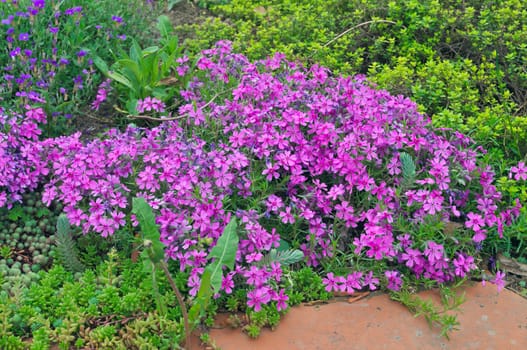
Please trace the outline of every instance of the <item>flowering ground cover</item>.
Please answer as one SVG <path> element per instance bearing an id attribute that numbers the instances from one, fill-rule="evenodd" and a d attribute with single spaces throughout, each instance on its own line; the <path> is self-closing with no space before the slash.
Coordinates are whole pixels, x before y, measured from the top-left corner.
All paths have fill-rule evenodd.
<path id="1" fill-rule="evenodd" d="M 523 218 L 521 201 L 510 191 L 503 195 L 497 187 L 527 180 L 527 168 L 522 160 L 507 169 L 510 180 L 498 179 L 483 147 L 458 130 L 438 127 L 407 97 L 379 89 L 363 75 L 340 75 L 319 64 L 307 64 L 278 53 L 252 60 L 232 49 L 232 42 L 222 39 L 206 50 L 183 52 L 165 15 L 156 20 L 159 33 L 143 39 L 132 28 L 130 8 L 116 8 L 116 13 L 101 12 L 100 6 L 115 6 L 103 1 L 92 8 L 82 2 L 20 1 L 0 2 L 7 44 L 2 85 L 0 149 L 0 206 L 11 224 L 0 237 L 2 299 L 0 344 L 4 348 L 46 348 L 55 343 L 62 348 L 173 348 L 184 344 L 193 328 L 210 323 L 217 309 L 246 312 L 251 322 L 244 329 L 254 338 L 264 326 L 276 327 L 288 307 L 305 301 L 327 299 L 334 293 L 350 294 L 368 290 L 387 290 L 404 304 L 420 309 L 409 291 L 423 286 L 440 287 L 448 297 L 450 287 L 474 276 L 504 286 L 504 273 L 498 270 L 491 278 L 482 273 L 481 257 L 487 243 L 500 241 Z M 42 227 L 43 241 L 55 245 L 40 274 L 32 279 L 19 279 L 21 262 L 31 268 L 35 247 L 27 237 L 37 232 L 27 223 L 33 216 L 50 216 Z M 67 122 L 89 109 L 103 113 L 115 104 L 115 126 L 95 138 L 86 139 Z M 456 326 L 455 317 L 434 317 L 445 336 Z M 167 4 L 133 3 L 154 10 Z M 59 31 L 78 41 L 62 43 Z M 29 204 L 27 192 L 39 193 Z M 29 210 L 34 204 L 49 211 Z M 11 235 L 25 233 L 20 242 Z M 153 22 L 143 13 L 143 23 Z"/>

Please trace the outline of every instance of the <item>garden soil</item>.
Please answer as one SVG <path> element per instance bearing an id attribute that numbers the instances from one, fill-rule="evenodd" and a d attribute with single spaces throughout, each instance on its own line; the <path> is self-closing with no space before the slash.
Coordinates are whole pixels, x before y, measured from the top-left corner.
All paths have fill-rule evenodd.
<path id="1" fill-rule="evenodd" d="M 467 349 L 490 350 L 527 349 L 527 299 L 505 288 L 498 294 L 496 286 L 489 284 L 473 283 L 464 287 L 460 291 L 466 293 L 466 301 L 462 304 L 458 313 L 459 330 L 451 332 L 449 340 L 440 336 L 440 328 L 430 327 L 424 317 L 414 317 L 406 307 L 389 299 L 388 295 L 381 294 L 360 299 L 339 298 L 326 304 L 304 305 L 292 308 L 274 331 L 267 329 L 263 330 L 259 338 L 252 340 L 240 328 L 234 329 L 227 325 L 224 317 L 219 317 L 214 327 L 210 331 L 210 336 L 216 347 L 225 350 L 268 350 L 335 350 L 402 349 L 409 350 L 413 349 L 426 350 L 444 349 L 461 350 Z M 428 291 L 420 294 L 423 298 L 430 298 L 439 305 L 439 292 Z M 215 349 L 211 346 L 200 345 L 196 338 L 193 349 Z"/>

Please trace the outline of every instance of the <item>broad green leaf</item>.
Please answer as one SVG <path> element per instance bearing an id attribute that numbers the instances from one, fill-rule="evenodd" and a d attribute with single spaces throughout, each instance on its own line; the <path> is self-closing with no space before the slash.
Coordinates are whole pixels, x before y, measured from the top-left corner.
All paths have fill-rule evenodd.
<path id="1" fill-rule="evenodd" d="M 237 252 L 239 239 L 236 232 L 237 226 L 236 219 L 233 217 L 229 223 L 225 228 L 216 245 L 212 249 L 208 257 L 211 258 L 216 258 L 216 260 L 205 269 L 211 272 L 210 284 L 215 293 L 219 292 L 223 276 L 223 272 L 222 267 L 226 265 L 229 269 L 233 269 Z"/>
<path id="2" fill-rule="evenodd" d="M 132 41 L 132 45 L 130 48 L 130 54 L 129 52 L 130 59 L 136 62 L 140 62 L 143 56 L 142 50 L 140 46 L 134 38 Z"/>
<path id="3" fill-rule="evenodd" d="M 118 82 L 124 85 L 130 89 L 134 91 L 136 91 L 135 87 L 132 84 L 129 79 L 128 79 L 124 76 L 118 73 L 114 72 L 108 72 L 108 76 L 113 80 Z"/>
<path id="4" fill-rule="evenodd" d="M 213 295 L 211 285 L 211 271 L 207 268 L 201 276 L 201 282 L 199 290 L 193 305 L 189 311 L 189 320 L 191 325 L 196 324 L 199 319 L 202 310 L 206 309 Z"/>
<path id="5" fill-rule="evenodd" d="M 159 51 L 159 47 L 157 46 L 150 46 L 152 47 L 148 47 L 142 50 L 142 55 L 143 57 L 149 55 L 156 53 Z"/>
<path id="6" fill-rule="evenodd" d="M 108 67 L 106 63 L 103 59 L 98 56 L 94 56 L 93 61 L 96 67 L 105 75 L 108 73 Z"/>
<path id="7" fill-rule="evenodd" d="M 271 264 L 273 262 L 277 262 L 284 266 L 293 264 L 298 262 L 302 260 L 304 256 L 303 252 L 297 249 L 291 249 L 280 251 L 273 249 L 267 254 L 266 254 L 258 264 L 259 266 L 263 266 Z"/>
<path id="8" fill-rule="evenodd" d="M 132 202 L 133 206 L 131 211 L 135 214 L 140 225 L 143 236 L 143 240 L 147 240 L 151 241 L 151 247 L 154 255 L 150 257 L 155 264 L 164 258 L 164 252 L 163 245 L 160 241 L 160 235 L 158 227 L 155 222 L 155 217 L 152 209 L 145 199 L 140 197 L 135 197 Z"/>
<path id="9" fill-rule="evenodd" d="M 165 15 L 158 16 L 157 27 L 163 39 L 168 39 L 170 35 L 173 30 L 173 27 L 171 23 L 169 18 Z"/>
<path id="10" fill-rule="evenodd" d="M 289 249 L 290 247 L 289 243 L 285 240 L 284 239 L 280 239 L 280 241 L 279 246 L 277 250 L 280 251 L 284 251 Z"/>
<path id="11" fill-rule="evenodd" d="M 219 238 L 216 244 L 212 249 L 208 257 L 211 258 L 216 258 L 216 260 L 220 265 L 224 265 L 232 269 L 234 266 L 239 239 L 236 232 L 237 228 L 237 223 L 235 218 L 233 217 L 229 223 L 225 228 L 222 234 Z"/>
<path id="12" fill-rule="evenodd" d="M 143 79 L 144 75 L 148 73 L 149 72 L 143 72 L 142 69 L 142 62 L 140 61 L 139 63 L 133 60 L 129 59 L 120 59 L 122 60 L 117 61 L 117 65 L 121 67 L 125 71 L 129 70 L 132 74 L 126 74 L 127 79 L 131 81 L 132 82 L 135 78 L 139 84 Z"/>
<path id="13" fill-rule="evenodd" d="M 402 166 L 402 170 L 403 176 L 406 181 L 412 181 L 414 178 L 416 174 L 416 167 L 414 162 L 412 158 L 408 153 L 404 152 L 403 152 L 401 153 L 400 154 L 400 159 Z"/>

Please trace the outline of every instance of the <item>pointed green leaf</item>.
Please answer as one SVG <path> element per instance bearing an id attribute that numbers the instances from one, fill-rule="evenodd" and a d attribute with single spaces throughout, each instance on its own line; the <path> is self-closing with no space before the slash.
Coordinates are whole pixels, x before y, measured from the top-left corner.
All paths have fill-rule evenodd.
<path id="1" fill-rule="evenodd" d="M 130 59 L 136 62 L 140 62 L 143 56 L 141 47 L 135 39 L 133 39 L 132 42 L 132 46 L 130 47 L 130 51 L 129 53 Z"/>
<path id="2" fill-rule="evenodd" d="M 233 217 L 222 233 L 216 244 L 212 249 L 208 257 L 217 259 L 205 269 L 211 271 L 211 286 L 215 293 L 219 292 L 223 276 L 223 266 L 227 266 L 229 269 L 233 269 L 237 252 L 239 239 L 236 232 L 237 228 L 237 225 L 235 217 Z"/>
<path id="3" fill-rule="evenodd" d="M 114 72 L 108 72 L 108 76 L 113 80 L 122 84 L 134 91 L 136 91 L 135 87 L 132 84 L 129 79 L 118 73 Z"/>
<path id="4" fill-rule="evenodd" d="M 135 197 L 132 202 L 133 203 L 132 212 L 135 214 L 140 225 L 144 241 L 150 241 L 153 254 L 150 258 L 155 264 L 164 258 L 164 249 L 163 245 L 160 241 L 160 235 L 158 227 L 155 222 L 155 217 L 152 209 L 145 199 L 140 197 Z"/>
<path id="5" fill-rule="evenodd" d="M 173 28 L 169 18 L 165 15 L 158 16 L 157 27 L 163 39 L 167 39 L 170 35 L 173 30 Z"/>
<path id="6" fill-rule="evenodd" d="M 108 67 L 106 63 L 103 59 L 98 56 L 94 56 L 93 61 L 96 67 L 105 75 L 108 73 Z"/>
<path id="7" fill-rule="evenodd" d="M 201 282 L 199 290 L 193 305 L 189 311 L 189 320 L 192 326 L 198 321 L 202 310 L 206 309 L 210 301 L 212 296 L 211 279 L 211 271 L 207 268 L 201 276 Z"/>
<path id="8" fill-rule="evenodd" d="M 209 258 L 216 258 L 220 265 L 225 265 L 231 269 L 234 267 L 234 264 L 238 247 L 239 238 L 236 232 L 237 228 L 237 223 L 235 218 L 233 217 L 229 223 L 225 228 L 222 234 L 219 238 L 216 244 L 212 249 L 209 255 Z"/>

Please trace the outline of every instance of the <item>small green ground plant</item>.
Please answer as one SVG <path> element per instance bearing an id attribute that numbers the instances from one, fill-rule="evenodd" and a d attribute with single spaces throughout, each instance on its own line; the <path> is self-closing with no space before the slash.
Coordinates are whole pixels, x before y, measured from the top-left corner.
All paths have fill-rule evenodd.
<path id="1" fill-rule="evenodd" d="M 97 271 L 87 270 L 76 277 L 59 265 L 55 265 L 47 272 L 40 272 L 40 280 L 29 287 L 21 285 L 9 293 L 1 292 L 0 326 L 3 330 L 0 339 L 3 349 L 44 349 L 56 344 L 62 349 L 82 348 L 143 349 L 173 349 L 174 345 L 184 341 L 184 330 L 181 313 L 168 282 L 161 273 L 158 277 L 159 298 L 169 307 L 164 314 L 157 312 L 157 307 L 152 298 L 152 280 L 141 264 L 120 258 L 116 251 L 111 251 L 103 264 L 98 267 Z M 32 339 L 28 342 L 21 339 Z"/>

